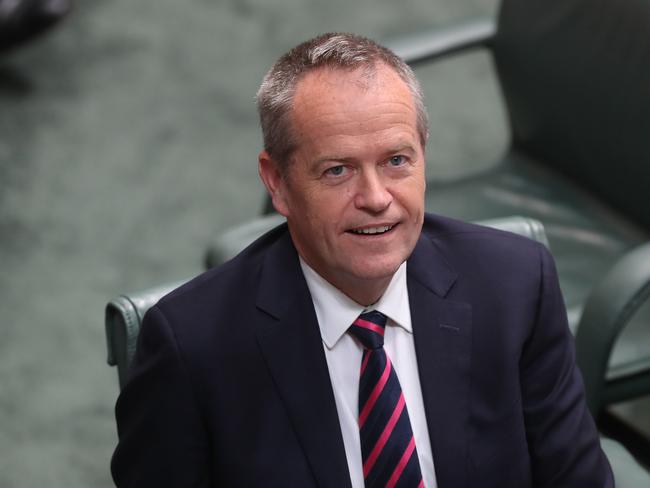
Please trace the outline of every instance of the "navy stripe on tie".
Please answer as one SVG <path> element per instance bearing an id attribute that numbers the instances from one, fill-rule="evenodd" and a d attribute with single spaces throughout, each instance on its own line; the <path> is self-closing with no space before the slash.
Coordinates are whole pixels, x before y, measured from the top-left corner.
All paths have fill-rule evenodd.
<path id="1" fill-rule="evenodd" d="M 375 310 L 361 315 L 348 330 L 365 348 L 362 360 L 359 387 L 359 423 L 364 477 L 366 488 L 375 487 L 424 487 L 407 408 L 397 375 L 383 347 L 383 337 L 387 317 Z"/>

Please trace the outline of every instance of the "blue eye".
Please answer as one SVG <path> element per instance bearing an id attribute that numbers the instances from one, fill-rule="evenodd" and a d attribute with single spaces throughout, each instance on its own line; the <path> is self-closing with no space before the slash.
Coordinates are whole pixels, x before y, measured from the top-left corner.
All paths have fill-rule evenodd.
<path id="1" fill-rule="evenodd" d="M 392 156 L 389 160 L 389 164 L 392 166 L 399 166 L 405 163 L 406 159 L 404 156 L 400 155 L 395 155 L 397 156 Z"/>
<path id="2" fill-rule="evenodd" d="M 340 165 L 339 166 L 335 166 L 330 168 L 326 170 L 326 173 L 330 173 L 329 174 L 334 176 L 338 176 L 342 175 L 344 170 L 344 166 Z"/>

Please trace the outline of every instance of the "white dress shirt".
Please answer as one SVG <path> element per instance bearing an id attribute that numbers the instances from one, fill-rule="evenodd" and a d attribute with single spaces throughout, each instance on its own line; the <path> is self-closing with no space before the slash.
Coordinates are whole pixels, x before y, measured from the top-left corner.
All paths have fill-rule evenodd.
<path id="1" fill-rule="evenodd" d="M 359 375 L 363 349 L 346 330 L 366 308 L 352 300 L 324 279 L 300 258 L 300 263 L 314 304 L 325 352 L 353 488 L 364 488 L 363 468 L 358 423 L 358 401 Z M 383 296 L 369 310 L 377 310 L 388 317 L 384 338 L 384 347 L 398 376 L 408 410 L 425 487 L 436 488 L 435 472 L 417 366 L 406 280 L 406 262 L 396 272 Z"/>

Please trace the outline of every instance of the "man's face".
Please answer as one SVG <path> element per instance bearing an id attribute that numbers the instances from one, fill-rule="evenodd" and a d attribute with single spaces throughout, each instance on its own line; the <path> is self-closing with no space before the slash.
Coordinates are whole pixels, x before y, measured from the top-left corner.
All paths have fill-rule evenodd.
<path id="1" fill-rule="evenodd" d="M 424 214 L 425 168 L 424 153 L 417 130 L 415 106 L 409 89 L 394 71 L 380 64 L 374 76 L 368 77 L 361 70 L 351 71 L 323 68 L 309 73 L 297 84 L 292 114 L 292 124 L 298 145 L 284 177 L 279 175 L 276 165 L 264 151 L 260 156 L 260 173 L 273 198 L 276 209 L 286 217 L 293 241 L 301 257 L 324 278 L 357 302 L 368 304 L 379 298 L 396 270 L 410 255 L 420 234 Z"/>

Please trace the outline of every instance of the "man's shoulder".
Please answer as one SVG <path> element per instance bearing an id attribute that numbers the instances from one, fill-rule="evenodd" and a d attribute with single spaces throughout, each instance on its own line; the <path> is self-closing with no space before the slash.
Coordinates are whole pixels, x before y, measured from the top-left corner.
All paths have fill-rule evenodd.
<path id="1" fill-rule="evenodd" d="M 263 266 L 269 252 L 274 253 L 292 249 L 286 224 L 282 224 L 262 235 L 233 258 L 198 275 L 166 295 L 156 305 L 163 310 L 195 308 L 217 309 L 226 304 L 234 306 L 245 301 L 254 300 L 254 292 Z"/>
<path id="2" fill-rule="evenodd" d="M 432 243 L 437 252 L 441 254 L 453 268 L 465 268 L 470 265 L 475 269 L 493 268 L 498 265 L 501 269 L 514 268 L 522 269 L 539 266 L 541 254 L 549 254 L 544 245 L 526 236 L 487 226 L 465 222 L 428 213 L 425 217 L 422 233 L 422 239 Z"/>
<path id="3" fill-rule="evenodd" d="M 482 246 L 494 246 L 498 248 L 502 246 L 512 246 L 535 249 L 541 244 L 528 236 L 512 232 L 498 227 L 462 221 L 447 217 L 426 213 L 422 231 L 423 237 L 432 240 L 437 244 L 445 247 L 451 244 L 458 245 L 465 244 L 471 246 L 478 243 Z"/>

